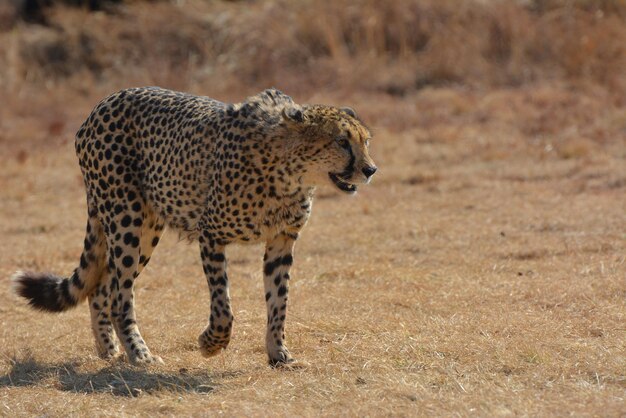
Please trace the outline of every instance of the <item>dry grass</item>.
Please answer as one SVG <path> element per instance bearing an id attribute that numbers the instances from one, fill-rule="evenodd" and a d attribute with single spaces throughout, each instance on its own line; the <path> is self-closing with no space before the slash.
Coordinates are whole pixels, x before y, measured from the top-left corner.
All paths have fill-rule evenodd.
<path id="1" fill-rule="evenodd" d="M 400 97 L 427 86 L 458 84 L 474 86 L 517 86 L 530 82 L 559 79 L 595 81 L 607 85 L 623 98 L 626 87 L 626 0 L 567 0 L 502 1 L 402 0 L 392 2 L 335 0 L 289 2 L 285 0 L 245 2 L 207 2 L 199 0 L 184 0 L 177 7 L 169 2 L 132 2 L 122 7 L 111 7 L 111 12 L 88 13 L 83 9 L 59 7 L 47 10 L 49 26 L 25 26 L 0 13 L 0 62 L 6 69 L 1 70 L 0 87 L 9 88 L 29 83 L 65 86 L 81 92 L 88 83 L 108 84 L 120 77 L 127 83 L 148 82 L 189 90 L 207 90 L 236 96 L 258 86 L 279 84 L 287 90 L 307 94 L 320 90 L 382 92 Z"/>
<path id="2" fill-rule="evenodd" d="M 626 415 L 626 96 L 623 89 L 623 1 L 532 1 L 527 8 L 506 1 L 453 8 L 454 2 L 408 2 L 410 8 L 364 1 L 363 16 L 345 2 L 319 9 L 319 19 L 298 12 L 312 4 L 188 2 L 184 8 L 165 3 L 129 5 L 115 15 L 54 8 L 52 20 L 64 30 L 19 25 L 0 35 L 0 73 L 0 235 L 0 415 L 96 416 L 101 415 L 262 415 L 619 416 Z M 149 346 L 167 362 L 164 366 L 145 370 L 102 361 L 95 356 L 86 305 L 57 316 L 33 312 L 9 292 L 8 276 L 17 268 L 70 273 L 79 259 L 86 216 L 82 181 L 73 150 L 72 135 L 96 101 L 112 90 L 130 85 L 155 83 L 235 100 L 273 83 L 303 102 L 345 103 L 355 107 L 376 133 L 371 150 L 381 172 L 352 199 L 326 189 L 319 190 L 311 221 L 297 246 L 286 335 L 294 356 L 311 364 L 300 371 L 272 370 L 266 366 L 260 246 L 229 249 L 235 327 L 230 349 L 212 360 L 202 359 L 194 341 L 206 324 L 209 300 L 196 246 L 177 242 L 176 233 L 167 234 L 137 285 L 138 318 Z M 31 66 L 16 48 L 39 36 L 39 42 L 72 42 L 84 35 L 96 43 L 106 31 L 115 40 L 102 55 L 73 55 L 75 72 Z M 560 25 L 598 40 L 597 49 L 579 54 Z M 163 42 L 174 33 L 172 49 L 162 56 L 119 40 Z M 461 57 L 441 34 L 448 27 L 458 41 L 476 33 Z M 504 23 L 500 29 L 477 30 L 486 15 Z M 529 55 L 534 38 L 547 55 L 530 62 Z M 277 17 L 268 38 L 258 41 L 271 16 Z M 408 19 L 391 33 L 382 31 L 397 19 Z M 294 48 L 305 45 L 304 59 L 293 55 Z M 420 36 L 428 36 L 428 45 L 419 50 Z M 602 47 L 613 51 L 605 63 Z M 422 32 L 407 29 L 418 21 Z M 248 32 L 233 22 L 248 22 Z M 349 31 L 340 23 L 352 19 Z M 85 19 L 88 26 L 71 25 Z"/>

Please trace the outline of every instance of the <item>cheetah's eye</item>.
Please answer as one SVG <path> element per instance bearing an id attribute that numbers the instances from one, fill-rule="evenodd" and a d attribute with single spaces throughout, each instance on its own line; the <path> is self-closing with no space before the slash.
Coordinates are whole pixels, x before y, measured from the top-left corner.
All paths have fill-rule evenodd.
<path id="1" fill-rule="evenodd" d="M 340 137 L 338 138 L 336 138 L 336 142 L 343 148 L 349 148 L 349 142 L 346 138 Z"/>
<path id="2" fill-rule="evenodd" d="M 370 143 L 370 139 L 366 139 L 365 142 L 365 146 L 368 147 L 369 147 Z"/>

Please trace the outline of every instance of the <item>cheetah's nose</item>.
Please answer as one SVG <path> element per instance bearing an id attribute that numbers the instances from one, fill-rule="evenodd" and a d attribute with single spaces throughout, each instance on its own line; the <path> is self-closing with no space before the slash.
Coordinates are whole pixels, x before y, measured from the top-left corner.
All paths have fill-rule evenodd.
<path id="1" fill-rule="evenodd" d="M 367 166 L 363 168 L 362 171 L 366 178 L 370 178 L 377 170 L 377 167 L 373 166 Z"/>

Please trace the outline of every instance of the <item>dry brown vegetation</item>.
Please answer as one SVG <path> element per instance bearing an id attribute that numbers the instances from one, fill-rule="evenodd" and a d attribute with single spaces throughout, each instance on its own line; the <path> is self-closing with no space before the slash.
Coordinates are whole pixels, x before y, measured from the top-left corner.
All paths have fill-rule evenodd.
<path id="1" fill-rule="evenodd" d="M 280 1 L 188 2 L 130 2 L 97 12 L 59 5 L 45 10 L 47 25 L 24 24 L 9 3 L 0 3 L 0 329 L 0 415 L 252 415 L 625 416 L 626 397 L 626 3 L 622 0 L 446 1 Z M 167 364 L 146 370 L 100 360 L 95 355 L 86 306 L 57 316 L 33 312 L 10 292 L 8 277 L 16 268 L 70 273 L 79 259 L 86 216 L 82 181 L 73 150 L 73 133 L 98 100 L 115 89 L 151 83 L 234 101 L 273 85 L 302 101 L 353 106 L 373 128 L 372 154 L 381 169 L 372 184 L 351 199 L 326 188 L 319 190 L 313 217 L 297 246 L 287 332 L 292 353 L 310 367 L 292 372 L 266 367 L 260 246 L 229 250 L 236 327 L 229 350 L 209 361 L 200 357 L 195 342 L 207 319 L 209 301 L 195 245 L 178 244 L 176 233 L 167 234 L 137 285 L 138 315 L 147 343 Z"/>

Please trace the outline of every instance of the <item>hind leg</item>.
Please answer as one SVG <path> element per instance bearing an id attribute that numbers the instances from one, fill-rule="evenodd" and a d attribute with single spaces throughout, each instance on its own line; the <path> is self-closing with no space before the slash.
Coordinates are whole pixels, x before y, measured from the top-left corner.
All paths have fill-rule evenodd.
<path id="1" fill-rule="evenodd" d="M 104 247 L 109 247 L 109 262 L 103 270 L 102 280 L 90 296 L 91 321 L 98 353 L 102 358 L 114 358 L 119 351 L 116 334 L 123 343 L 130 363 L 148 363 L 161 360 L 151 355 L 137 328 L 133 307 L 134 296 L 132 286 L 134 280 L 148 263 L 164 229 L 164 223 L 144 202 L 137 193 L 127 193 L 129 206 L 124 213 L 116 217 L 109 216 L 105 213 L 100 215 L 106 225 L 106 235 L 103 234 Z M 107 234 L 109 239 L 104 239 Z"/>
<path id="2" fill-rule="evenodd" d="M 90 219 L 91 230 L 101 234 L 103 274 L 97 287 L 89 296 L 89 302 L 91 314 L 92 329 L 96 340 L 96 347 L 100 357 L 106 359 L 116 357 L 119 353 L 119 348 L 111 319 L 111 295 L 108 277 L 109 273 L 106 263 L 106 240 L 100 222 L 96 219 Z M 145 206 L 143 214 L 143 223 L 141 228 L 140 249 L 139 261 L 137 267 L 137 276 L 149 262 L 152 253 L 159 241 L 164 229 L 164 222 L 149 208 Z"/>
<path id="3" fill-rule="evenodd" d="M 92 304 L 94 308 L 100 308 L 99 312 L 92 309 L 92 324 L 94 324 L 94 333 L 98 333 L 96 339 L 100 338 L 99 345 L 101 357 L 106 358 L 110 358 L 114 357 L 118 354 L 119 350 L 113 329 L 113 325 L 110 319 L 111 307 L 109 303 L 110 298 L 108 293 L 107 278 L 105 275 L 101 285 L 94 293 L 94 299 Z M 157 216 L 153 211 L 146 207 L 144 211 L 140 242 L 140 253 L 136 276 L 140 274 L 149 261 L 153 251 L 157 245 L 164 230 L 164 221 Z M 96 324 L 98 328 L 96 332 Z"/>
<path id="4" fill-rule="evenodd" d="M 86 255 L 81 260 L 81 266 L 86 266 L 93 279 L 93 289 L 88 296 L 92 330 L 94 335 L 97 353 L 102 358 L 110 358 L 116 356 L 119 350 L 110 318 L 110 302 L 106 284 L 108 273 L 106 261 L 106 252 L 107 248 L 105 235 L 102 225 L 97 217 L 97 210 L 88 198 L 89 210 L 85 241 L 84 246 Z"/>
<path id="5" fill-rule="evenodd" d="M 134 281 L 140 271 L 140 264 L 141 252 L 140 245 L 144 220 L 145 202 L 136 188 L 131 185 L 121 186 L 122 192 L 115 192 L 116 196 L 122 193 L 126 196 L 125 204 L 120 204 L 118 210 L 113 214 L 109 212 L 102 214 L 103 222 L 107 237 L 108 257 L 108 280 L 107 284 L 110 295 L 110 307 L 113 326 L 126 352 L 129 362 L 136 365 L 161 362 L 160 358 L 152 355 L 140 333 L 136 320 L 134 304 Z"/>
<path id="6" fill-rule="evenodd" d="M 101 268 L 101 276 L 96 287 L 89 296 L 89 300 L 92 328 L 96 342 L 96 347 L 99 357 L 106 359 L 116 357 L 119 353 L 119 348 L 111 319 L 110 290 L 108 284 L 109 271 L 106 262 L 106 240 L 102 226 L 97 217 L 97 213 L 90 212 L 87 230 L 87 240 L 97 255 L 97 261 Z M 137 268 L 137 276 L 149 262 L 151 255 L 159 240 L 164 230 L 164 221 L 157 216 L 150 208 L 145 207 L 143 214 L 143 222 L 141 230 L 139 262 Z"/>

